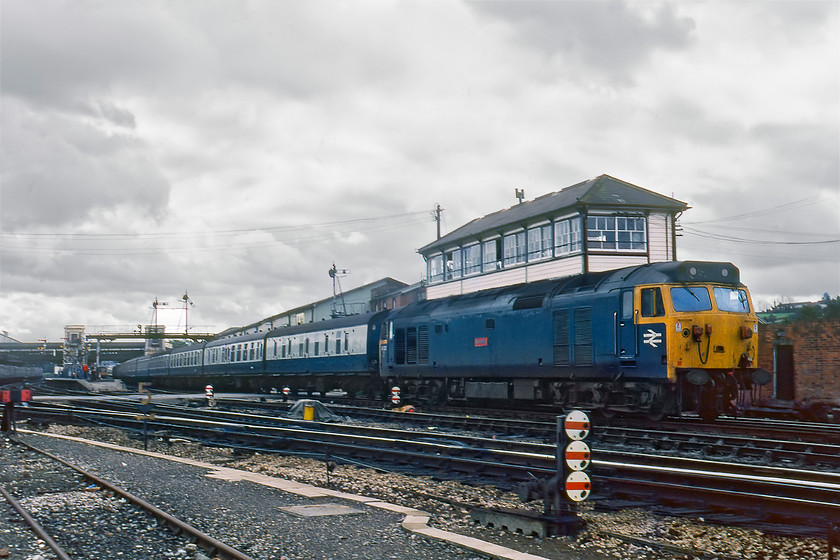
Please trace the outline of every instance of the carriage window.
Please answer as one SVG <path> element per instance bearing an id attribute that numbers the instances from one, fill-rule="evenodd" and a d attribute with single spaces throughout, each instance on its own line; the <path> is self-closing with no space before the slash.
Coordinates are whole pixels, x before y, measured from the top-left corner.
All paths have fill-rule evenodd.
<path id="1" fill-rule="evenodd" d="M 664 305 L 660 288 L 656 287 L 657 288 L 646 288 L 641 290 L 642 317 L 657 317 L 664 316 Z"/>
<path id="2" fill-rule="evenodd" d="M 317 356 L 319 355 L 319 346 L 320 342 L 318 341 L 314 341 L 314 355 Z"/>

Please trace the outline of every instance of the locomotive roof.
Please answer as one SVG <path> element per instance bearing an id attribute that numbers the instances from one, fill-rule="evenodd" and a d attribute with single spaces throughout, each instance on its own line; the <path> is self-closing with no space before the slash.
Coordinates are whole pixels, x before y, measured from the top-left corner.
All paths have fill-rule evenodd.
<path id="1" fill-rule="evenodd" d="M 625 275 L 619 275 L 622 282 L 636 284 L 647 284 L 685 282 L 705 282 L 740 285 L 740 276 L 739 269 L 730 262 L 684 261 L 668 261 L 617 270 L 617 274 L 627 270 Z"/>
<path id="2" fill-rule="evenodd" d="M 580 210 L 588 208 L 623 209 L 639 210 L 658 209 L 680 212 L 689 208 L 686 203 L 659 194 L 606 175 L 602 175 L 595 178 L 482 217 L 476 219 L 435 241 L 419 249 L 419 253 L 423 254 L 466 239 L 479 237 L 493 231 L 554 215 L 562 211 Z"/>

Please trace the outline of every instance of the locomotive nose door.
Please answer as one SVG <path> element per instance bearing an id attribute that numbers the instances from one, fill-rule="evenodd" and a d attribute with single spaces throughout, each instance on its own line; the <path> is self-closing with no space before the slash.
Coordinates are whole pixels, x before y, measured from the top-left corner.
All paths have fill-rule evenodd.
<path id="1" fill-rule="evenodd" d="M 634 318 L 634 308 L 633 289 L 629 290 L 623 290 L 620 295 L 620 307 L 618 319 L 618 334 L 617 339 L 618 355 L 623 366 L 635 366 L 636 356 L 636 326 Z"/>

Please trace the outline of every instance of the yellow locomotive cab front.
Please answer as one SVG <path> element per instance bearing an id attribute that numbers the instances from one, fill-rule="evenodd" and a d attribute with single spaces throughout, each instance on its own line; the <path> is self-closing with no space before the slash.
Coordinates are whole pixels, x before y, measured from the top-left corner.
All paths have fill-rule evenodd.
<path id="1" fill-rule="evenodd" d="M 720 393 L 735 378 L 740 388 L 752 383 L 761 384 L 768 382 L 761 369 L 756 376 L 758 323 L 747 287 L 710 283 L 679 283 L 654 286 L 641 286 L 636 289 L 640 327 L 645 324 L 664 323 L 666 331 L 666 352 L 663 358 L 669 381 L 682 387 L 681 394 L 691 393 L 688 386 L 696 386 L 698 395 L 703 391 Z M 683 406 L 694 407 L 694 402 L 682 402 Z"/>

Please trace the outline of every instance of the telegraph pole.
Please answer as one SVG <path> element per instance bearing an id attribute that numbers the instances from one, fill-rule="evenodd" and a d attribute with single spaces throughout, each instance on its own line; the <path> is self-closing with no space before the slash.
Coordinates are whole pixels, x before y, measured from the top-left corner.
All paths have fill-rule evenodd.
<path id="1" fill-rule="evenodd" d="M 441 239 L 441 214 L 443 209 L 438 202 L 435 207 L 434 214 L 434 218 L 436 222 L 436 227 L 437 239 Z"/>

